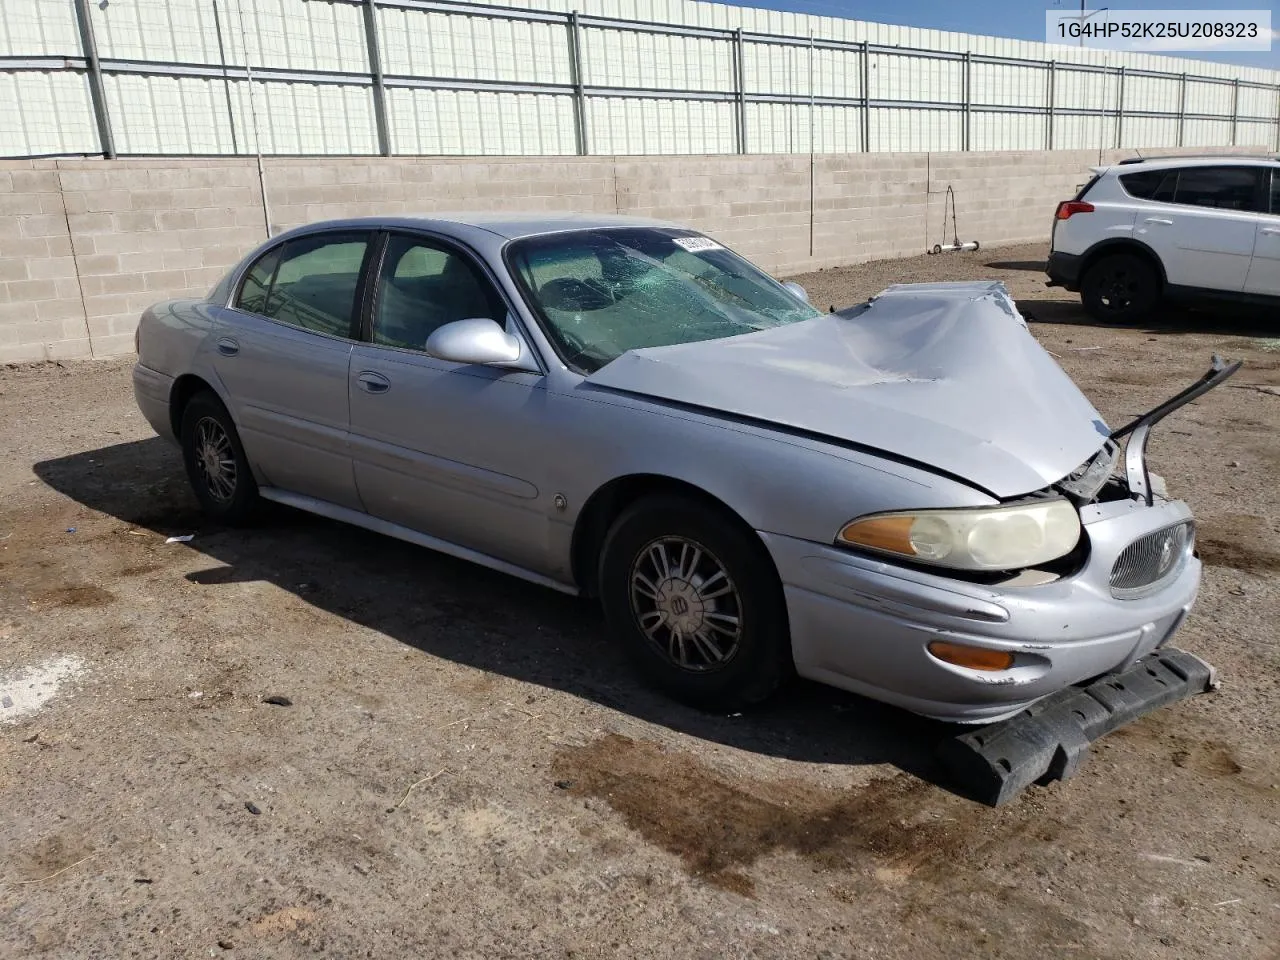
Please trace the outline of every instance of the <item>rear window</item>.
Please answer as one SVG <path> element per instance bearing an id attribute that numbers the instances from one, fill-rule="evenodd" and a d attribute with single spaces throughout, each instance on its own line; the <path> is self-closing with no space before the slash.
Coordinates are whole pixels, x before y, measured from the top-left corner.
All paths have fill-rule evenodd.
<path id="1" fill-rule="evenodd" d="M 1166 171 L 1159 170 L 1157 171 L 1145 171 L 1121 175 L 1119 180 L 1124 190 L 1129 196 L 1140 199 L 1153 199 L 1157 190 L 1166 176 Z"/>

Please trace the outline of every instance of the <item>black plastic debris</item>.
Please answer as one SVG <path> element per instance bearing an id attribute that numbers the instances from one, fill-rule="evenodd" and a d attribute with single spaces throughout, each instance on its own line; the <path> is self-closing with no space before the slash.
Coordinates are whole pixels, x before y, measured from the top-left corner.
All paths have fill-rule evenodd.
<path id="1" fill-rule="evenodd" d="M 252 801 L 246 801 L 244 805 L 245 809 L 251 814 L 256 816 L 261 814 L 261 809 Z"/>
<path id="2" fill-rule="evenodd" d="M 286 707 L 293 705 L 291 699 L 282 695 L 271 695 L 263 698 L 262 703 Z"/>
<path id="3" fill-rule="evenodd" d="M 998 807 L 1034 782 L 1042 784 L 1072 776 L 1078 771 L 1093 741 L 1164 705 L 1211 691 L 1217 686 L 1215 668 L 1192 654 L 1168 646 L 1137 661 L 1124 672 L 1106 675 L 1084 686 L 1069 688 L 1038 702 L 1010 719 L 982 727 L 941 742 L 937 752 L 961 789 L 976 800 Z"/>

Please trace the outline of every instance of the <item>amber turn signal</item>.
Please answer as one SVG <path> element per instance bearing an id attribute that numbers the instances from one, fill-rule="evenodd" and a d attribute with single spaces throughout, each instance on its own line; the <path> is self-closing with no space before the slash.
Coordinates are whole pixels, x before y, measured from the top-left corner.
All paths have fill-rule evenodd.
<path id="1" fill-rule="evenodd" d="M 928 651 L 938 659 L 958 666 L 985 671 L 998 671 L 1010 668 L 1014 662 L 1014 655 L 1008 652 L 943 641 L 933 641 L 928 644 Z"/>

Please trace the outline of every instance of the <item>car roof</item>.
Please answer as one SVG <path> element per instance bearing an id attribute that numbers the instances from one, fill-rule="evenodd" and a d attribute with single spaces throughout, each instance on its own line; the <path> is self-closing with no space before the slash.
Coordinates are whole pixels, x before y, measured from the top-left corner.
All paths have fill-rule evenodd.
<path id="1" fill-rule="evenodd" d="M 507 212 L 481 212 L 477 213 L 440 213 L 425 217 L 387 216 L 330 220 L 307 224 L 288 232 L 304 233 L 312 230 L 390 228 L 418 229 L 453 234 L 460 228 L 479 229 L 507 239 L 514 239 L 545 234 L 585 229 L 619 227 L 659 227 L 685 229 L 682 225 L 646 218 L 606 214 L 570 213 L 559 214 Z"/>
<path id="2" fill-rule="evenodd" d="M 1209 165 L 1214 166 L 1256 166 L 1273 167 L 1280 163 L 1280 155 L 1274 155 L 1215 154 L 1211 155 L 1154 157 L 1148 158 L 1133 158 L 1095 169 L 1100 170 L 1114 170 L 1118 173 L 1129 173 L 1141 170 L 1159 170 Z"/>

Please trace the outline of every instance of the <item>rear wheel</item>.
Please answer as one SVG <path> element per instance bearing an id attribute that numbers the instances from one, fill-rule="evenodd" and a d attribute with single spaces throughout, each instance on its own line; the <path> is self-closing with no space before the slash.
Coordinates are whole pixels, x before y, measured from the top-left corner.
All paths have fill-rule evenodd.
<path id="1" fill-rule="evenodd" d="M 1160 298 L 1160 282 L 1156 270 L 1147 260 L 1134 254 L 1121 253 L 1105 256 L 1089 267 L 1081 281 L 1081 295 L 1083 304 L 1088 313 L 1099 321 L 1113 323 L 1132 323 L 1143 319 L 1156 305 Z"/>
<path id="2" fill-rule="evenodd" d="M 643 677 L 672 698 L 705 709 L 733 709 L 765 700 L 790 672 L 788 628 L 781 588 L 770 557 L 756 535 L 738 520 L 688 498 L 664 495 L 644 498 L 622 513 L 606 538 L 600 569 L 601 595 L 607 621 Z"/>
<path id="3" fill-rule="evenodd" d="M 217 521 L 234 525 L 248 520 L 259 502 L 258 489 L 231 417 L 219 399 L 211 392 L 204 390 L 192 396 L 183 410 L 180 434 L 183 456 L 189 480 L 204 512 Z"/>

